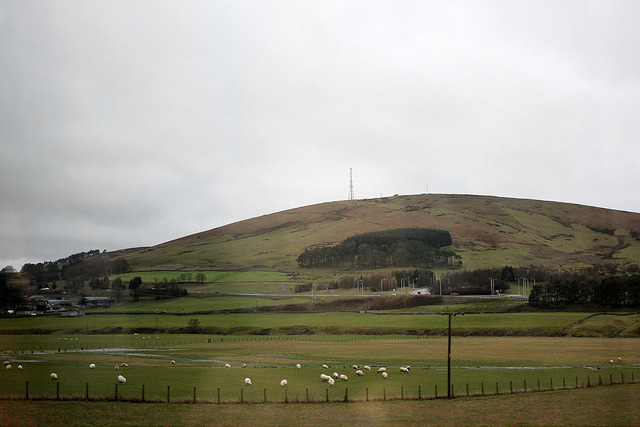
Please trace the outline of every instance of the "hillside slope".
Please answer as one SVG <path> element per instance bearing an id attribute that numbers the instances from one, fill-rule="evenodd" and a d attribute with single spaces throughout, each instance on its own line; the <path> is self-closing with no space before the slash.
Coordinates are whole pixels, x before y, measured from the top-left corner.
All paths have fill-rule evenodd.
<path id="1" fill-rule="evenodd" d="M 638 266 L 640 250 L 640 214 L 572 204 L 521 199 L 466 195 L 423 194 L 361 200 L 329 202 L 284 211 L 238 222 L 157 245 L 127 256 L 130 266 L 137 270 L 162 269 L 261 269 L 285 271 L 299 271 L 295 258 L 306 249 L 339 242 L 354 234 L 402 227 L 422 227 L 449 230 L 453 240 L 453 249 L 462 256 L 464 269 L 505 266 L 539 266 L 561 269 L 607 266 L 612 270 L 624 271 Z"/>

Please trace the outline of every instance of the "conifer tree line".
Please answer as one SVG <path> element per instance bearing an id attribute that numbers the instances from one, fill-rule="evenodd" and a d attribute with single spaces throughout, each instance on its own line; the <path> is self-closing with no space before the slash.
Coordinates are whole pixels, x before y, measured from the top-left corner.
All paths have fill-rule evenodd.
<path id="1" fill-rule="evenodd" d="M 535 307 L 546 308 L 560 308 L 571 305 L 592 303 L 604 306 L 617 307 L 640 307 L 640 273 L 631 275 L 624 275 L 612 276 L 600 279 L 596 277 L 577 276 L 572 278 L 556 279 L 534 286 L 529 296 L 529 304 Z"/>
<path id="2" fill-rule="evenodd" d="M 449 232 L 444 230 L 421 228 L 402 228 L 354 235 L 334 246 L 325 246 L 306 250 L 298 256 L 297 261 L 301 267 L 310 268 L 326 267 L 359 268 L 372 268 L 412 266 L 429 268 L 434 267 L 453 267 L 461 265 L 461 257 L 452 250 L 440 249 L 453 243 Z"/>

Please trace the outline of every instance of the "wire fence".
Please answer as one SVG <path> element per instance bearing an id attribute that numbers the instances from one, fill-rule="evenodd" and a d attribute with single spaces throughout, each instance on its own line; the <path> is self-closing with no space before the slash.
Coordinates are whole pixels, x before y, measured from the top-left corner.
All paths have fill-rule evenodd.
<path id="1" fill-rule="evenodd" d="M 561 383 L 554 384 L 553 380 L 532 382 L 528 380 L 503 382 L 480 383 L 480 390 L 474 389 L 470 390 L 469 384 L 451 384 L 451 389 L 434 384 L 414 387 L 363 387 L 321 387 L 291 390 L 287 387 L 279 388 L 238 387 L 234 388 L 208 388 L 201 396 L 197 387 L 183 387 L 173 388 L 169 385 L 161 389 L 157 387 L 150 389 L 143 384 L 135 389 L 125 384 L 115 383 L 112 393 L 92 392 L 93 388 L 90 383 L 85 383 L 84 393 L 78 393 L 76 384 L 73 393 L 66 393 L 67 384 L 55 381 L 44 387 L 40 383 L 38 389 L 46 389 L 45 393 L 30 394 L 30 381 L 25 382 L 23 395 L 0 396 L 4 400 L 47 400 L 70 401 L 112 401 L 160 403 L 241 404 L 272 403 L 320 403 L 407 400 L 422 400 L 530 393 L 620 385 L 625 384 L 637 384 L 634 372 L 629 379 L 622 372 L 619 377 L 613 375 L 593 377 L 575 377 L 568 380 L 563 377 Z"/>

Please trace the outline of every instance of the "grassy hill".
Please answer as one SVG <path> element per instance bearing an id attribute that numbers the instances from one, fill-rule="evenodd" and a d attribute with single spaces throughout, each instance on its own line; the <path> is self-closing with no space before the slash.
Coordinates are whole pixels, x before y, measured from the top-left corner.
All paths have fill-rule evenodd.
<path id="1" fill-rule="evenodd" d="M 462 256 L 463 268 L 471 269 L 509 265 L 523 267 L 532 266 L 566 270 L 597 266 L 620 272 L 638 267 L 640 251 L 640 214 L 565 203 L 485 196 L 433 194 L 424 194 L 361 200 L 329 202 L 284 211 L 238 222 L 171 241 L 126 255 L 129 264 L 135 271 L 197 269 L 220 270 L 263 270 L 301 272 L 295 258 L 306 249 L 337 243 L 355 234 L 396 228 L 419 227 L 442 229 L 451 232 L 454 250 Z"/>

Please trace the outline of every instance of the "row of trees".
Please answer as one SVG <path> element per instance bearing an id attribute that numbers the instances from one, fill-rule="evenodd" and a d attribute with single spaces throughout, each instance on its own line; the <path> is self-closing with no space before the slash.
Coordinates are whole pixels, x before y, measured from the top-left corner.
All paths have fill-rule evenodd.
<path id="1" fill-rule="evenodd" d="M 377 268 L 393 266 L 409 266 L 428 267 L 457 266 L 461 265 L 461 257 L 451 250 L 443 250 L 439 248 L 452 245 L 451 237 L 449 231 L 420 228 L 406 228 L 359 234 L 353 236 L 334 246 L 327 246 L 306 250 L 296 258 L 299 265 L 306 268 L 319 267 Z"/>
<path id="2" fill-rule="evenodd" d="M 613 276 L 598 280 L 593 277 L 576 277 L 568 279 L 555 279 L 545 283 L 534 285 L 528 299 L 531 306 L 543 308 L 561 308 L 568 305 L 591 303 L 607 306 L 616 307 L 624 306 L 633 307 L 640 307 L 640 274 Z"/>
<path id="3" fill-rule="evenodd" d="M 164 283 L 156 283 L 155 286 L 144 286 L 141 276 L 135 276 L 129 282 L 129 287 L 130 293 L 134 301 L 138 301 L 142 298 L 147 297 L 151 297 L 156 299 L 173 298 L 181 296 L 188 296 L 188 291 L 184 288 L 180 288 L 177 284 L 173 283 L 168 284 Z"/>

